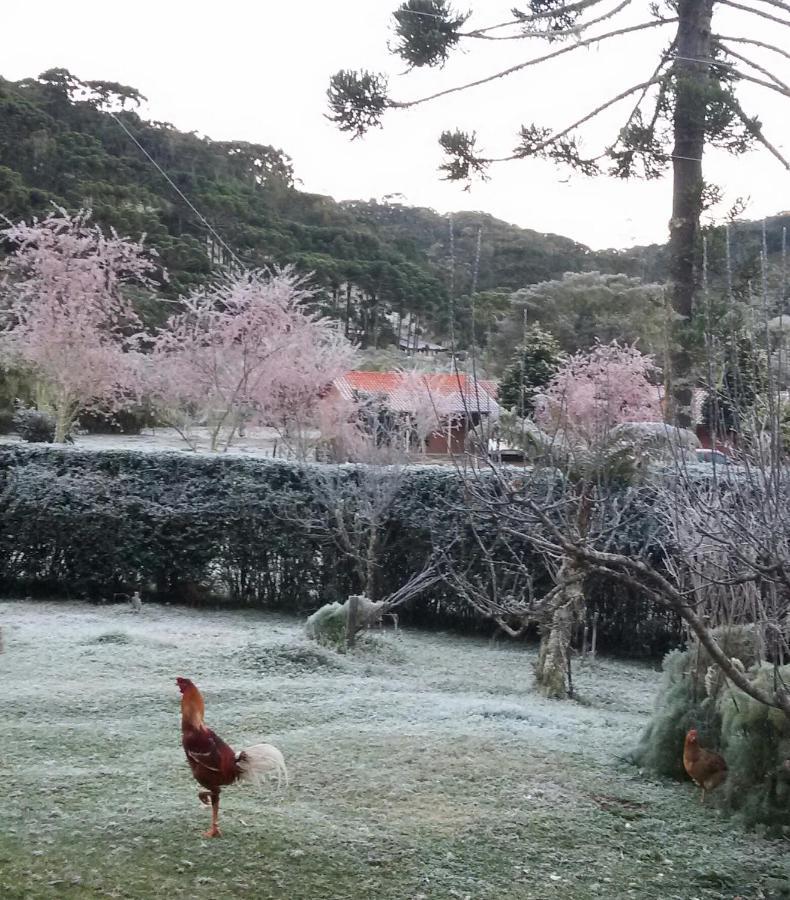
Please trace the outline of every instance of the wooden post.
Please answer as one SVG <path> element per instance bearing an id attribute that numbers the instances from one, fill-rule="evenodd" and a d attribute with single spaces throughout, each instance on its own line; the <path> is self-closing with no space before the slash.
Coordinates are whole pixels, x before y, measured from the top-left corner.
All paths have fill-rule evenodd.
<path id="1" fill-rule="evenodd" d="M 585 620 L 583 628 L 582 640 L 581 653 L 583 659 L 587 654 L 588 627 L 587 621 Z"/>
<path id="2" fill-rule="evenodd" d="M 597 627 L 599 614 L 597 610 L 593 616 L 593 621 L 591 643 L 591 655 L 593 659 L 596 657 L 597 637 Z"/>

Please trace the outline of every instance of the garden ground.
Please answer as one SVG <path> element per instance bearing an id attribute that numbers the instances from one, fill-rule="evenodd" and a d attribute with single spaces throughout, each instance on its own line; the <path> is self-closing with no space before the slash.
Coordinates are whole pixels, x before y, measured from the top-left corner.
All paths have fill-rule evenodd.
<path id="1" fill-rule="evenodd" d="M 654 780 L 621 760 L 647 720 L 658 676 L 648 667 L 604 660 L 582 666 L 575 681 L 581 702 L 547 702 L 531 692 L 532 651 L 458 637 L 405 631 L 372 636 L 350 656 L 341 657 L 306 642 L 297 621 L 253 612 L 206 612 L 149 605 L 138 615 L 120 606 L 95 607 L 70 603 L 7 602 L 0 605 L 4 647 L 0 657 L 0 773 L 4 791 L 0 840 L 0 897 L 11 898 L 65 897 L 198 898 L 256 897 L 283 900 L 353 900 L 367 898 L 587 900 L 591 898 L 761 898 L 790 896 L 790 856 L 787 841 L 768 841 L 700 805 L 693 786 Z M 209 820 L 180 749 L 177 674 L 193 678 L 205 692 L 208 722 L 237 749 L 265 738 L 279 745 L 289 761 L 292 785 L 280 797 L 234 785 L 223 794 L 221 840 L 200 837 Z"/>

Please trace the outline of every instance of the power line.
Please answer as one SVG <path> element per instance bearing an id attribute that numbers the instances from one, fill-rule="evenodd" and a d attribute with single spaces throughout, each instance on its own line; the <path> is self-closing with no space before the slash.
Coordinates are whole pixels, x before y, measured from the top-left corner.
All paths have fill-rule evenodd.
<path id="1" fill-rule="evenodd" d="M 108 114 L 121 128 L 179 196 L 194 213 L 218 242 L 229 254 L 239 267 L 243 268 L 243 264 L 237 255 L 205 217 L 196 207 L 162 167 L 140 142 L 131 130 L 112 111 L 108 110 Z"/>

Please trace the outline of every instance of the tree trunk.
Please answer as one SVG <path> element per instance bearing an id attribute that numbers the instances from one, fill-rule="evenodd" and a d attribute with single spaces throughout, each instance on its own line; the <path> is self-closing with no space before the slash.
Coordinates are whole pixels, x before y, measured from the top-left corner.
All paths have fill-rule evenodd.
<path id="1" fill-rule="evenodd" d="M 535 672 L 537 686 L 546 697 L 553 699 L 564 699 L 570 696 L 570 681 L 569 677 L 571 642 L 574 624 L 582 613 L 584 608 L 584 598 L 582 581 L 578 578 L 578 569 L 571 563 L 565 563 L 559 577 L 570 581 L 558 595 L 548 612 L 542 628 L 540 647 Z"/>
<path id="2" fill-rule="evenodd" d="M 678 427 L 689 428 L 692 423 L 691 412 L 693 385 L 693 339 L 692 322 L 695 295 L 699 285 L 701 264 L 700 219 L 703 191 L 702 158 L 705 142 L 705 124 L 711 74 L 711 21 L 714 0 L 678 0 L 679 20 L 676 43 L 676 59 L 673 66 L 676 92 L 673 126 L 675 139 L 673 153 L 673 202 L 669 246 L 672 304 L 675 315 L 669 356 L 670 362 L 667 383 L 670 418 Z"/>
<path id="3" fill-rule="evenodd" d="M 54 437 L 54 443 L 64 443 L 69 435 L 72 424 L 74 420 L 69 411 L 69 403 L 64 401 L 62 405 L 57 410 Z"/>

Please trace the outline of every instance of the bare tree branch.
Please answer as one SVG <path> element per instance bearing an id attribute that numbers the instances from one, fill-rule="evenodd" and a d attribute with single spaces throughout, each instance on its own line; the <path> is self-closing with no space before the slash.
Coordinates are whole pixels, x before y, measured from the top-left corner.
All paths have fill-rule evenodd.
<path id="1" fill-rule="evenodd" d="M 790 21 L 785 20 L 763 11 L 752 8 L 730 0 L 717 0 L 720 4 L 761 17 L 785 26 L 790 27 Z"/>
<path id="2" fill-rule="evenodd" d="M 647 80 L 624 91 L 607 101 L 561 131 L 554 134 L 531 149 L 529 153 L 520 152 L 504 157 L 482 160 L 486 163 L 494 163 L 514 160 L 538 153 L 560 140 L 582 125 L 594 118 L 612 106 L 635 93 L 655 84 L 661 83 L 663 78 L 659 77 Z"/>
<path id="3" fill-rule="evenodd" d="M 759 85 L 786 97 L 790 97 L 790 89 L 785 88 L 771 82 L 751 76 L 733 67 L 728 67 L 735 78 Z"/>
<path id="4" fill-rule="evenodd" d="M 741 43 L 762 48 L 781 55 L 790 60 L 790 52 L 778 46 L 754 39 L 735 36 L 718 35 L 713 35 L 714 40 L 718 42 Z"/>
<path id="5" fill-rule="evenodd" d="M 717 46 L 726 51 L 728 54 L 746 64 L 767 77 L 776 85 L 782 88 L 787 92 L 790 92 L 790 87 L 786 83 L 782 81 L 769 70 L 733 50 L 732 48 L 727 47 L 723 44 L 719 43 Z"/>
<path id="6" fill-rule="evenodd" d="M 501 36 L 488 34 L 487 30 L 465 33 L 460 36 L 492 41 L 509 41 L 522 40 L 530 38 L 545 38 L 549 37 L 553 40 L 565 37 L 579 37 L 591 27 L 612 18 L 631 4 L 632 0 L 622 0 L 619 4 L 611 10 L 593 19 L 568 28 L 549 31 L 536 29 L 532 30 L 525 30 L 518 34 Z"/>
<path id="7" fill-rule="evenodd" d="M 616 30 L 569 45 L 547 54 L 518 64 L 484 78 L 443 90 L 439 92 L 411 101 L 389 101 L 388 105 L 393 108 L 411 108 L 456 93 L 480 86 L 511 75 L 526 68 L 554 59 L 578 49 L 584 48 L 608 39 L 676 22 L 678 18 L 668 18 L 640 24 Z"/>
<path id="8" fill-rule="evenodd" d="M 580 12 L 599 4 L 604 0 L 579 0 L 579 2 L 572 3 L 535 13 L 490 26 L 478 29 L 460 36 L 475 36 L 495 30 L 542 21 L 571 13 Z"/>
<path id="9" fill-rule="evenodd" d="M 764 147 L 782 164 L 785 169 L 790 170 L 790 163 L 781 153 L 764 135 L 761 125 L 748 117 L 739 102 L 734 98 L 727 103 L 745 126 Z"/>
<path id="10" fill-rule="evenodd" d="M 755 0 L 755 2 L 761 2 L 774 7 L 782 10 L 786 12 L 790 12 L 790 4 L 785 3 L 780 0 Z"/>

